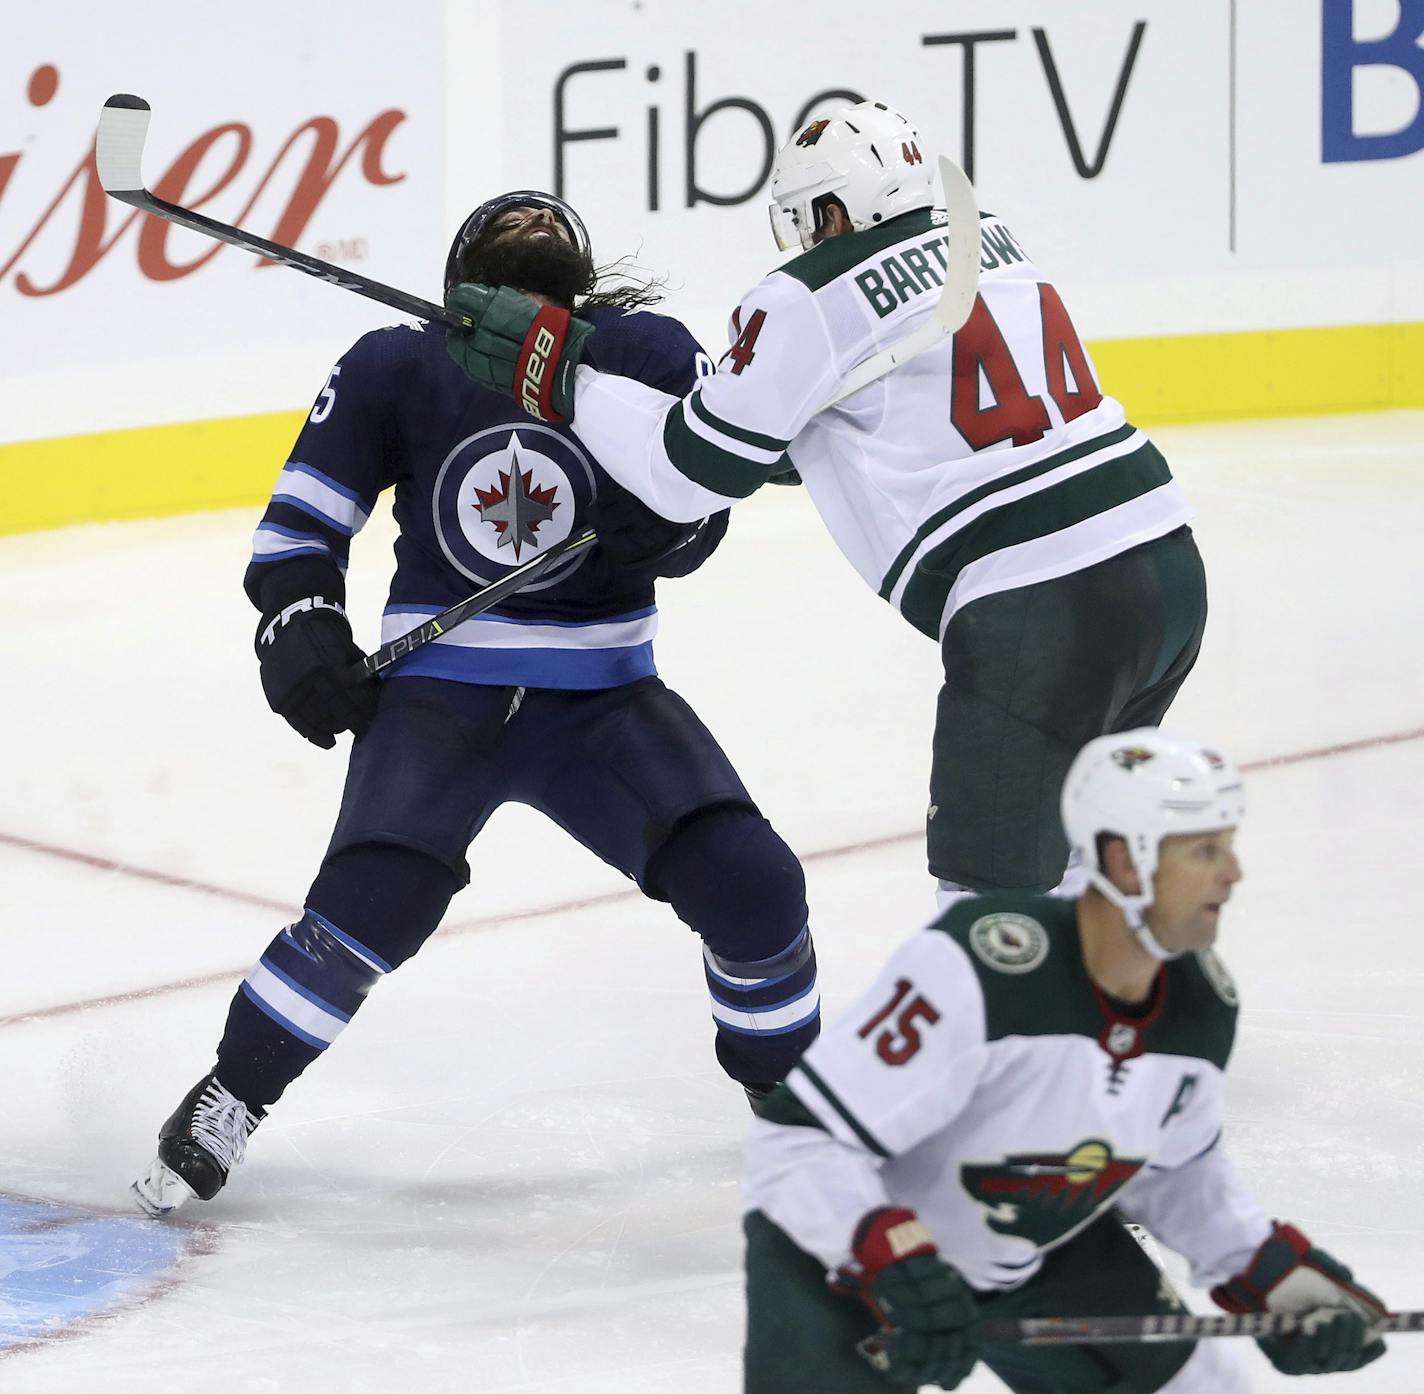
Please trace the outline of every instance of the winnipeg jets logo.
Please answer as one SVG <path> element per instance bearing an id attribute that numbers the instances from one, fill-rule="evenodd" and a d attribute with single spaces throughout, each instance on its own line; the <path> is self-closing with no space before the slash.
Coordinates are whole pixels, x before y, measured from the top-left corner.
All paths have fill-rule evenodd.
<path id="1" fill-rule="evenodd" d="M 446 458 L 437 478 L 432 497 L 436 537 L 447 561 L 463 575 L 481 585 L 490 583 L 572 535 L 594 491 L 593 465 L 577 442 L 545 425 L 504 424 L 483 430 L 458 443 Z M 590 549 L 579 549 L 528 589 L 535 590 L 557 584 L 583 562 Z"/>
<path id="2" fill-rule="evenodd" d="M 534 469 L 521 469 L 517 447 L 511 440 L 511 470 L 499 469 L 498 487 L 486 489 L 475 486 L 476 506 L 484 520 L 494 528 L 498 537 L 497 548 L 512 547 L 515 560 L 519 561 L 523 547 L 539 548 L 542 540 L 538 535 L 541 524 L 548 522 L 560 506 L 557 487 L 540 487 L 534 483 Z"/>

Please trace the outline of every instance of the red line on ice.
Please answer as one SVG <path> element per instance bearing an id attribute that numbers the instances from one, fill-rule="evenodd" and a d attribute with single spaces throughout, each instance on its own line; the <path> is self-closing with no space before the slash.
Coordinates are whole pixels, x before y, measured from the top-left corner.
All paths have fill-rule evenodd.
<path id="1" fill-rule="evenodd" d="M 138 879 L 286 913 L 296 913 L 297 906 L 284 901 L 142 867 L 0 831 L 0 844 Z M 96 1008 L 125 1004 L 238 979 L 245 971 L 243 967 L 196 976 L 148 987 L 0 1016 L 0 1028 L 58 1017 Z M 459 935 L 511 923 L 580 911 L 634 899 L 642 893 L 636 889 L 627 889 L 520 910 L 496 912 L 443 927 L 441 935 Z M 1284 767 L 1424 739 L 1424 727 L 1245 762 L 1240 768 L 1247 772 Z M 921 829 L 802 854 L 803 864 L 824 861 L 903 844 L 923 837 Z"/>

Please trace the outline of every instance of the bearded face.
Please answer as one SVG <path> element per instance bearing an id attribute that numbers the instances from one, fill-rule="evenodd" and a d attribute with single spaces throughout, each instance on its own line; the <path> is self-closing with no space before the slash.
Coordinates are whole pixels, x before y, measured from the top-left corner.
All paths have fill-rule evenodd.
<path id="1" fill-rule="evenodd" d="M 592 291 L 596 278 L 591 257 L 575 248 L 563 223 L 548 209 L 515 207 L 501 213 L 460 256 L 459 279 L 490 285 L 505 285 L 546 298 L 566 308 L 572 308 L 576 298 Z"/>

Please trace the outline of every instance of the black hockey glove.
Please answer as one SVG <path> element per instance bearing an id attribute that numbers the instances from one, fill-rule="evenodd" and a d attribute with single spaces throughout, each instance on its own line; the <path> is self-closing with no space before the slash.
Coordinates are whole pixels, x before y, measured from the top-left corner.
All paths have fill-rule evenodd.
<path id="1" fill-rule="evenodd" d="M 336 733 L 347 729 L 360 736 L 375 717 L 378 697 L 376 679 L 364 676 L 353 679 L 348 670 L 362 657 L 340 603 L 312 595 L 262 617 L 254 644 L 261 664 L 261 681 L 269 706 L 306 739 L 327 750 L 334 746 Z"/>
<path id="2" fill-rule="evenodd" d="M 882 1332 L 860 1343 L 861 1354 L 889 1379 L 912 1389 L 926 1384 L 952 1390 L 969 1376 L 980 1355 L 980 1322 L 971 1291 L 958 1272 L 941 1258 L 931 1237 L 912 1210 L 888 1207 L 869 1212 L 858 1225 L 852 1246 L 856 1266 L 840 1272 L 837 1286 L 860 1297 L 881 1324 Z"/>
<path id="3" fill-rule="evenodd" d="M 617 565 L 625 567 L 649 566 L 689 543 L 704 525 L 705 519 L 694 523 L 679 523 L 664 519 L 628 490 L 610 479 L 601 483 L 589 507 L 589 522 L 597 533 L 599 545 Z"/>
<path id="4" fill-rule="evenodd" d="M 573 417 L 575 371 L 595 327 L 558 306 L 542 306 L 512 288 L 463 283 L 449 290 L 446 307 L 471 319 L 470 328 L 447 330 L 447 352 L 469 377 L 479 385 L 514 399 L 526 412 L 542 421 L 566 422 Z"/>
<path id="5" fill-rule="evenodd" d="M 1242 1272 L 1210 1292 L 1215 1303 L 1232 1313 L 1273 1312 L 1305 1314 L 1305 1329 L 1290 1335 L 1259 1339 L 1258 1346 L 1277 1369 L 1287 1375 L 1313 1375 L 1356 1370 L 1385 1354 L 1385 1345 L 1372 1324 L 1389 1313 L 1376 1295 L 1355 1282 L 1350 1271 L 1292 1227 L 1278 1222 Z"/>

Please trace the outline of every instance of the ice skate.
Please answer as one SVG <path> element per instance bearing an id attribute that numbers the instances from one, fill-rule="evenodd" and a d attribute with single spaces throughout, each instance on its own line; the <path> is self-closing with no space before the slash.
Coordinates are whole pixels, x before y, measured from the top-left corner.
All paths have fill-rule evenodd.
<path id="1" fill-rule="evenodd" d="M 243 1161 L 247 1140 L 265 1115 L 264 1110 L 252 1110 L 230 1093 L 211 1072 L 196 1084 L 161 1128 L 157 1156 L 145 1174 L 129 1187 L 140 1208 L 155 1218 L 169 1214 L 191 1198 L 210 1200 L 221 1190 L 231 1169 Z"/>

